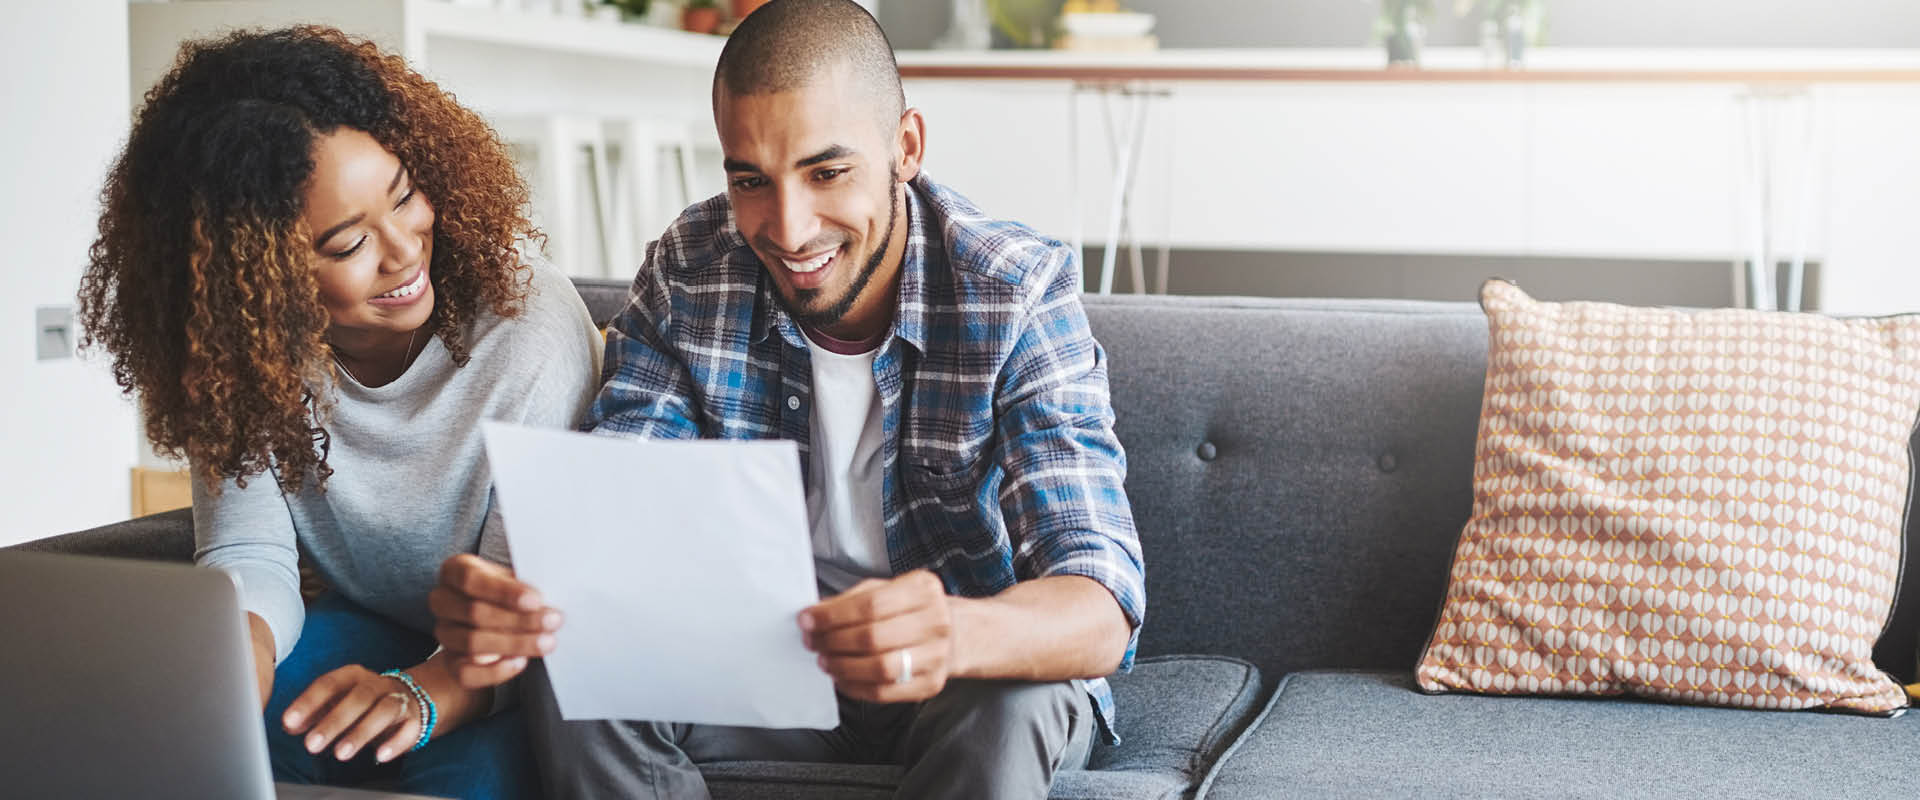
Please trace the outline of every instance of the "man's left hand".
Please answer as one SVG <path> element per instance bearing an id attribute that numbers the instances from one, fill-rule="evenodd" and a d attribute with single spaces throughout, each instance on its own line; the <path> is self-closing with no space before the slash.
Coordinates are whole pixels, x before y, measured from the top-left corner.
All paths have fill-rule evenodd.
<path id="1" fill-rule="evenodd" d="M 918 570 L 885 580 L 869 579 L 800 613 L 799 622 L 808 648 L 819 655 L 819 662 L 842 694 L 861 700 L 879 703 L 917 702 L 937 696 L 944 688 L 952 668 L 954 646 L 953 603 L 939 578 L 928 570 Z"/>

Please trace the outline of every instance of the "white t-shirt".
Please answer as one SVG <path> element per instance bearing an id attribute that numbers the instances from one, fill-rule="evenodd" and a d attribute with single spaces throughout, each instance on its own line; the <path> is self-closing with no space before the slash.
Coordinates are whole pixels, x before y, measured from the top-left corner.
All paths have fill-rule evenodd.
<path id="1" fill-rule="evenodd" d="M 841 354 L 823 347 L 807 334 L 812 366 L 812 398 L 808 489 L 806 499 L 818 582 L 824 595 L 839 594 L 863 579 L 891 577 L 882 504 L 884 473 L 883 441 L 884 409 L 873 373 L 877 349 L 854 355 Z"/>

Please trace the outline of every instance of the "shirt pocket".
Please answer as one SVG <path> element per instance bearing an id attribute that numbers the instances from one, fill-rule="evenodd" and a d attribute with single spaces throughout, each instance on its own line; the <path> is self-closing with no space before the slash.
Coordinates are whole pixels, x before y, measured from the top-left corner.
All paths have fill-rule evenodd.
<path id="1" fill-rule="evenodd" d="M 988 474 L 989 463 L 983 458 L 969 462 L 951 463 L 909 463 L 905 471 L 906 500 L 913 524 L 923 538 L 927 556 L 934 558 L 957 549 L 977 556 L 1000 546 L 998 526 L 990 523 L 991 515 L 997 513 L 997 507 L 982 509 L 981 498 Z"/>

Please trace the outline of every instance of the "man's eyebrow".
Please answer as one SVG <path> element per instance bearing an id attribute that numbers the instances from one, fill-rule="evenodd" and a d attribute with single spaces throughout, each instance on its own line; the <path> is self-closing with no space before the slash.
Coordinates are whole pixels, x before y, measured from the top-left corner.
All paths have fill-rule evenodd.
<path id="1" fill-rule="evenodd" d="M 316 250 L 323 248 L 331 238 L 344 230 L 363 221 L 365 217 L 365 213 L 354 216 L 328 229 L 316 238 L 314 245 Z"/>
<path id="2" fill-rule="evenodd" d="M 835 144 L 816 154 L 800 160 L 795 163 L 795 168 L 804 168 L 824 162 L 849 156 L 855 153 L 854 149 L 841 145 Z"/>
<path id="3" fill-rule="evenodd" d="M 830 146 L 818 153 L 795 162 L 795 168 L 803 168 L 856 154 L 855 150 L 847 146 L 835 144 Z M 762 171 L 757 165 L 743 160 L 728 158 L 723 160 L 723 169 L 728 172 L 750 172 L 757 173 Z"/>

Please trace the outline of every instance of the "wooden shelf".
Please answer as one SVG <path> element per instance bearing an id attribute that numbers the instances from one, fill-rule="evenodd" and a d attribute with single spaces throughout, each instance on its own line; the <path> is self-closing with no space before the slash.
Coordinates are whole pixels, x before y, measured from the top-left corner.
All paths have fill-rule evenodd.
<path id="1" fill-rule="evenodd" d="M 305 23 L 330 24 L 400 51 L 418 66 L 430 61 L 434 44 L 485 44 L 554 55 L 580 55 L 653 65 L 711 70 L 724 43 L 724 38 L 638 24 L 455 4 L 444 0 L 333 0 L 324 4 L 297 0 L 198 0 L 194 2 L 136 3 L 128 6 L 136 61 L 134 77 L 157 76 L 171 61 L 179 41 L 241 27 L 275 27 Z"/>
<path id="2" fill-rule="evenodd" d="M 1142 53 L 1092 53 L 1034 50 L 969 52 L 915 51 L 898 54 L 903 77 L 914 79 L 1012 79 L 1093 82 L 1144 81 L 1333 82 L 1362 83 L 1494 83 L 1766 84 L 1776 85 L 1920 83 L 1920 51 L 1861 51 L 1728 50 L 1714 51 L 1595 50 L 1543 48 L 1534 52 L 1526 69 L 1484 68 L 1478 50 L 1439 47 L 1426 53 L 1423 67 L 1386 67 L 1379 49 L 1342 48 L 1338 49 L 1222 50 L 1171 50 Z"/>
<path id="3" fill-rule="evenodd" d="M 454 40 L 534 50 L 691 67 L 711 71 L 725 42 L 723 37 L 671 30 L 634 23 L 622 23 L 491 8 L 463 6 L 437 0 L 405 0 L 408 12 L 427 39 L 430 52 L 433 40 Z"/>

